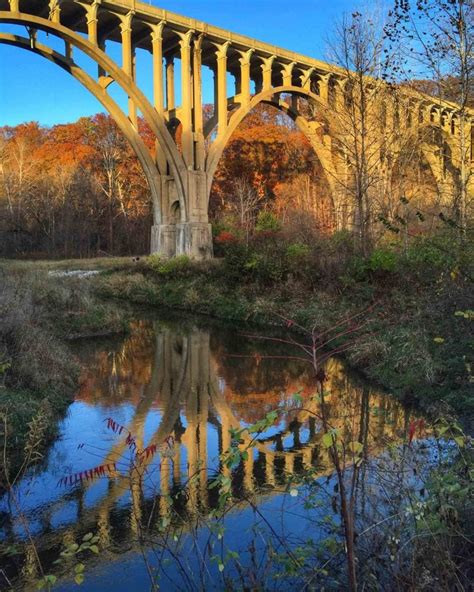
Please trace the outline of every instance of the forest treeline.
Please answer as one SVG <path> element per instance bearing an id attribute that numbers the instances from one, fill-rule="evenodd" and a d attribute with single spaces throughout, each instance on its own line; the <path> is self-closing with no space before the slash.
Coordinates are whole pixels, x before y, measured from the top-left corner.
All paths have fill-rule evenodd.
<path id="1" fill-rule="evenodd" d="M 136 156 L 110 116 L 99 114 L 71 123 L 46 127 L 34 122 L 0 128 L 0 252 L 2 256 L 24 256 L 65 258 L 147 253 L 149 246 L 149 231 L 152 221 L 150 196 L 145 177 Z M 291 120 L 270 107 L 261 106 L 250 115 L 234 135 L 220 164 L 213 187 L 210 208 L 212 217 L 246 226 L 259 210 L 271 207 L 284 219 L 297 210 L 310 216 L 323 229 L 328 229 L 331 224 L 321 169 L 305 136 L 296 128 Z M 151 131 L 140 121 L 140 131 L 150 149 L 155 150 Z"/>

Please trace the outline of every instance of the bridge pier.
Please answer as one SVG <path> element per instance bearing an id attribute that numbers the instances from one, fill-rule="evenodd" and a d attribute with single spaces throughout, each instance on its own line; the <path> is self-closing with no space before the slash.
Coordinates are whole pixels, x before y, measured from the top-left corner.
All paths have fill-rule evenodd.
<path id="1" fill-rule="evenodd" d="M 181 193 L 184 192 L 184 196 L 180 195 L 175 181 L 172 177 L 162 176 L 161 189 L 161 198 L 153 204 L 154 212 L 154 224 L 151 231 L 151 254 L 158 254 L 166 258 L 182 255 L 186 255 L 197 260 L 204 260 L 212 258 L 213 254 L 212 237 L 212 228 L 208 218 L 208 176 L 205 172 L 189 170 L 183 173 L 180 181 Z"/>
<path id="2" fill-rule="evenodd" d="M 194 259 L 201 260 L 211 259 L 213 255 L 212 236 L 212 227 L 210 223 L 206 222 L 188 222 L 176 225 L 176 255 L 187 255 Z"/>
<path id="3" fill-rule="evenodd" d="M 212 258 L 213 254 L 212 239 L 212 224 L 204 222 L 186 222 L 175 224 L 160 224 L 152 226 L 151 235 L 151 254 L 158 254 L 165 258 L 170 258 L 175 256 L 186 255 L 196 260 L 204 260 Z"/>

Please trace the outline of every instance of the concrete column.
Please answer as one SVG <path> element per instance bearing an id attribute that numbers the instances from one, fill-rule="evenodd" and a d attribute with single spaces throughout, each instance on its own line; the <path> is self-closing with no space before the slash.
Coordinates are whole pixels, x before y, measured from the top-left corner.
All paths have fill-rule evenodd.
<path id="1" fill-rule="evenodd" d="M 122 21 L 120 26 L 122 47 L 122 68 L 127 75 L 134 79 L 134 52 L 132 44 L 132 23 L 134 12 L 130 11 L 126 16 L 122 17 Z M 132 99 L 129 97 L 128 107 L 129 105 L 129 118 L 136 129 L 137 127 L 137 114 L 136 107 Z"/>
<path id="2" fill-rule="evenodd" d="M 35 28 L 29 28 L 28 30 L 31 48 L 34 48 L 36 44 L 37 40 L 37 29 Z"/>
<path id="3" fill-rule="evenodd" d="M 329 100 L 329 84 L 330 76 L 329 74 L 324 76 L 320 76 L 318 83 L 319 93 L 320 98 L 323 103 L 328 104 Z"/>
<path id="4" fill-rule="evenodd" d="M 274 463 L 274 455 L 269 451 L 264 453 L 265 465 L 265 475 L 266 483 L 274 488 L 276 482 L 275 478 Z"/>
<path id="5" fill-rule="evenodd" d="M 241 68 L 240 69 L 240 89 L 241 103 L 243 106 L 249 104 L 250 100 L 250 75 L 251 57 L 254 49 L 249 50 L 249 51 L 242 53 L 242 56 L 239 60 Z"/>
<path id="6" fill-rule="evenodd" d="M 344 91 L 345 87 L 345 82 L 341 81 L 337 81 L 334 87 L 335 93 L 335 109 L 337 113 L 341 113 L 345 111 Z"/>
<path id="7" fill-rule="evenodd" d="M 285 474 L 287 477 L 294 474 L 294 456 L 295 455 L 290 452 L 286 452 L 284 455 L 284 466 Z"/>
<path id="8" fill-rule="evenodd" d="M 194 41 L 193 54 L 193 107 L 194 129 L 195 163 L 195 169 L 202 172 L 205 168 L 205 143 L 203 129 L 202 91 L 202 47 L 203 35 L 201 35 Z"/>
<path id="9" fill-rule="evenodd" d="M 153 27 L 151 36 L 152 46 L 153 72 L 153 91 L 154 107 L 161 116 L 164 111 L 164 95 L 163 72 L 163 63 L 162 36 L 164 25 L 163 21 Z"/>
<path id="10" fill-rule="evenodd" d="M 69 42 L 65 42 L 65 57 L 71 60 L 73 59 L 73 50 L 72 46 Z"/>
<path id="11" fill-rule="evenodd" d="M 223 416 L 221 418 L 221 447 L 219 451 L 221 455 L 226 453 L 230 448 L 231 443 L 230 432 L 231 425 L 227 417 Z M 231 472 L 229 468 L 222 463 L 221 470 L 224 476 L 231 477 Z"/>
<path id="12" fill-rule="evenodd" d="M 94 3 L 88 6 L 87 9 L 86 17 L 88 32 L 88 40 L 94 45 L 98 45 L 98 41 L 97 26 L 98 20 L 97 13 L 98 9 L 98 5 L 95 1 Z"/>
<path id="13" fill-rule="evenodd" d="M 151 35 L 152 49 L 153 89 L 153 100 L 155 109 L 161 117 L 164 113 L 164 91 L 163 68 L 163 55 L 162 36 L 164 25 L 164 20 L 157 25 L 153 26 Z M 155 159 L 159 169 L 162 174 L 166 173 L 166 169 L 167 165 L 165 156 L 157 139 L 155 142 Z"/>
<path id="14" fill-rule="evenodd" d="M 295 61 L 291 63 L 286 65 L 285 64 L 282 71 L 283 79 L 283 86 L 292 86 L 292 77 L 293 69 L 295 65 Z"/>
<path id="15" fill-rule="evenodd" d="M 268 90 L 272 88 L 272 66 L 275 56 L 273 55 L 261 61 L 263 62 L 261 66 L 262 72 L 262 90 L 264 91 Z"/>
<path id="16" fill-rule="evenodd" d="M 312 447 L 308 446 L 303 449 L 302 456 L 303 467 L 308 471 L 312 468 Z"/>
<path id="17" fill-rule="evenodd" d="M 314 71 L 314 68 L 304 71 L 300 78 L 301 83 L 301 87 L 307 91 L 311 91 L 311 77 Z"/>
<path id="18" fill-rule="evenodd" d="M 61 9 L 58 3 L 58 0 L 50 0 L 49 3 L 49 18 L 52 22 L 59 23 L 60 23 L 60 15 Z"/>
<path id="19" fill-rule="evenodd" d="M 192 516 L 196 512 L 198 499 L 198 490 L 199 476 L 198 472 L 199 468 L 199 460 L 197 444 L 197 428 L 195 418 L 191 419 L 187 418 L 188 422 L 184 436 L 182 437 L 182 441 L 187 450 L 188 466 L 188 498 L 187 503 L 189 512 Z"/>
<path id="20" fill-rule="evenodd" d="M 182 93 L 181 110 L 182 138 L 182 152 L 183 158 L 188 169 L 194 169 L 194 151 L 193 140 L 192 117 L 192 87 L 191 64 L 191 42 L 194 31 L 188 31 L 182 38 L 180 42 L 181 68 L 181 89 Z"/>
<path id="21" fill-rule="evenodd" d="M 160 500 L 159 504 L 160 508 L 160 518 L 170 518 L 172 502 L 169 498 L 170 492 L 171 459 L 169 457 L 165 457 L 161 459 L 160 482 Z"/>
<path id="22" fill-rule="evenodd" d="M 243 445 L 240 448 L 241 451 L 247 450 L 248 455 L 247 460 L 244 460 L 243 463 L 244 476 L 243 481 L 245 489 L 251 494 L 254 490 L 254 478 L 253 474 L 254 462 L 254 451 L 251 447 L 247 449 Z"/>
<path id="23" fill-rule="evenodd" d="M 228 42 L 218 47 L 217 55 L 217 109 L 218 131 L 218 136 L 222 137 L 225 133 L 227 129 L 227 51 L 230 44 L 231 43 Z"/>
<path id="24" fill-rule="evenodd" d="M 174 61 L 172 57 L 166 57 L 166 94 L 167 98 L 166 105 L 167 110 L 170 111 L 175 109 L 175 103 L 174 80 Z"/>

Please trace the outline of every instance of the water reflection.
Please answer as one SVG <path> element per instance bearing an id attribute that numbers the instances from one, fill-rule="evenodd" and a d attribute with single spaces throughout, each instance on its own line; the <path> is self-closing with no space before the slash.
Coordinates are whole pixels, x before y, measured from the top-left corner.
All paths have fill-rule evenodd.
<path id="1" fill-rule="evenodd" d="M 296 360 L 285 360 L 282 356 L 292 356 L 287 347 L 242 337 L 232 328 L 205 329 L 194 324 L 172 324 L 159 321 L 134 322 L 130 335 L 123 340 L 81 345 L 78 352 L 83 364 L 82 385 L 66 419 L 61 426 L 61 437 L 51 450 L 44 470 L 23 480 L 18 493 L 31 534 L 48 573 L 54 570 L 53 562 L 65 544 L 79 540 L 88 531 L 99 535 L 99 548 L 119 552 L 133 548 L 145 524 L 148 529 L 189 522 L 193 516 L 208 514 L 217 504 L 217 489 L 209 487 L 219 470 L 231 478 L 235 500 L 257 494 L 267 498 L 284 490 L 289 476 L 300 474 L 315 466 L 321 476 L 331 471 L 326 452 L 321 443 L 321 426 L 318 419 L 319 405 L 310 366 Z M 332 426 L 345 430 L 350 441 L 354 433 L 362 435 L 372 455 L 404 435 L 410 414 L 399 403 L 350 375 L 338 359 L 327 362 L 327 401 Z M 3 546 L 18 545 L 2 561 L 6 575 L 12 580 L 19 574 L 19 588 L 38 576 L 35 556 L 20 518 L 12 512 L 8 497 L 1 500 Z M 222 465 L 220 454 L 231 446 L 231 430 L 253 423 L 277 408 L 279 414 L 274 424 L 260 436 L 244 461 L 233 471 Z M 244 434 L 240 447 L 246 448 L 251 440 Z M 136 451 L 151 450 L 137 462 Z M 111 431 L 106 418 L 112 418 L 118 427 Z M 90 473 L 94 467 L 108 467 L 104 472 Z M 171 447 L 164 442 L 171 436 L 174 443 Z M 67 484 L 56 485 L 67 476 Z"/>

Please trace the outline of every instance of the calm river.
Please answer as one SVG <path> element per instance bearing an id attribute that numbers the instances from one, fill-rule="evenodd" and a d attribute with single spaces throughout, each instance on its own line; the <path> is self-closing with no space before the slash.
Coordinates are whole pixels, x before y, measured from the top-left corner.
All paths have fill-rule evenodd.
<path id="1" fill-rule="evenodd" d="M 149 591 L 153 579 L 163 590 L 231 590 L 228 578 L 243 582 L 265 570 L 274 574 L 278 549 L 313 543 L 323 536 L 315 526 L 315 519 L 338 521 L 333 498 L 321 496 L 319 509 L 304 511 L 304 488 L 298 485 L 299 476 L 314 470 L 314 479 L 332 483 L 327 454 L 321 444 L 321 427 L 317 417 L 318 402 L 310 366 L 295 358 L 288 346 L 244 336 L 241 328 L 199 319 L 166 320 L 145 317 L 132 323 L 130 333 L 122 338 L 80 341 L 73 346 L 82 366 L 82 384 L 59 427 L 59 435 L 41 467 L 26 477 L 17 487 L 19 514 L 10 498 L 0 499 L 0 542 L 4 555 L 0 559 L 0 589 L 34 590 L 39 576 L 34 555 L 38 552 L 46 573 L 58 577 L 53 590 L 77 590 L 73 579 L 80 562 L 85 564 L 83 589 L 89 591 Z M 365 425 L 368 448 L 374 456 L 405 433 L 410 414 L 399 403 L 347 372 L 340 361 L 332 359 L 326 364 L 327 390 L 332 425 L 339 425 L 349 417 L 356 429 Z M 220 454 L 230 446 L 232 431 L 251 425 L 277 410 L 277 416 L 232 469 L 223 465 Z M 214 479 L 220 473 L 229 479 L 232 505 L 224 522 L 214 519 L 220 496 Z M 60 554 L 80 541 L 93 535 L 96 548 L 77 557 Z M 274 588 L 289 589 L 289 584 L 277 583 Z M 244 448 L 248 435 L 241 436 Z"/>

